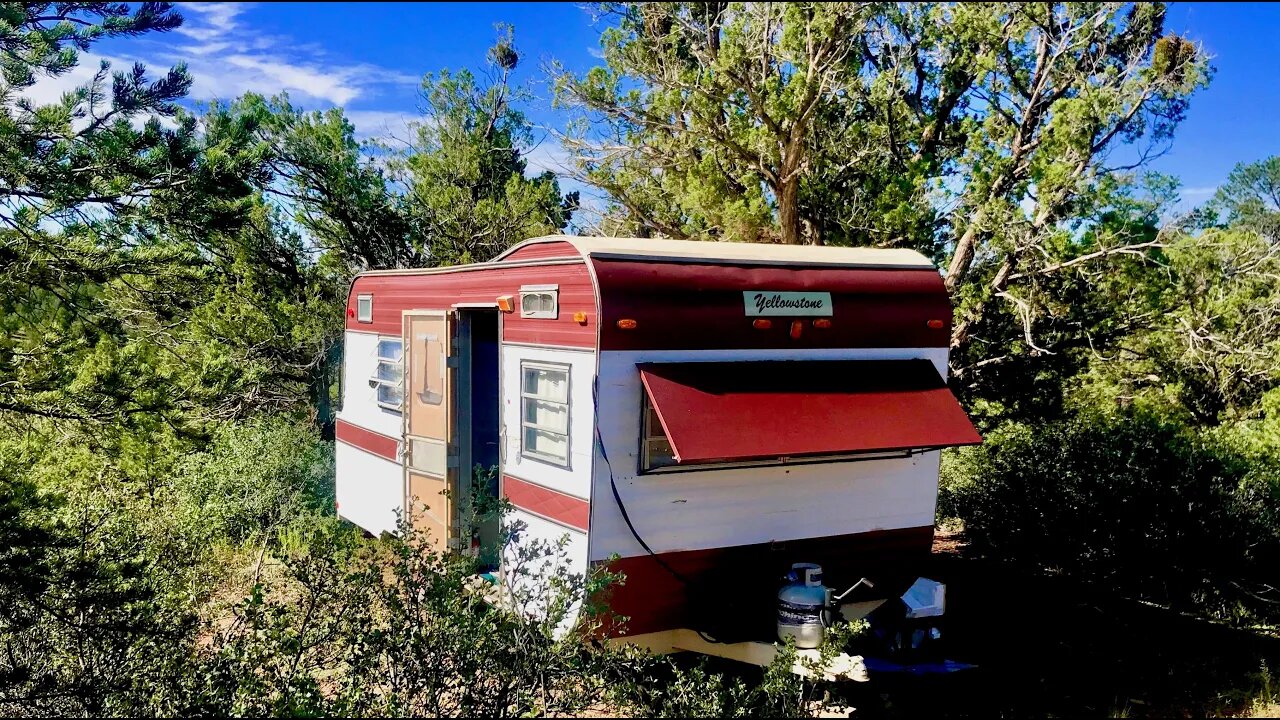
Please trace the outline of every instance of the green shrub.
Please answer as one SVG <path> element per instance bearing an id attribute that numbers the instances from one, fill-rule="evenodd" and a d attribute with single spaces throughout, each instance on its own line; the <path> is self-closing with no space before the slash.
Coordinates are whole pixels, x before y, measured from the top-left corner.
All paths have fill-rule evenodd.
<path id="1" fill-rule="evenodd" d="M 753 683 L 742 678 L 599 641 L 597 617 L 590 608 L 572 628 L 565 624 L 566 615 L 611 578 L 565 572 L 563 544 L 522 544 L 520 562 L 506 564 L 503 571 L 524 576 L 498 587 L 476 581 L 474 559 L 426 553 L 408 528 L 405 539 L 364 540 L 353 528 L 332 518 L 318 518 L 306 534 L 304 549 L 281 557 L 282 572 L 256 586 L 206 647 L 189 659 L 180 681 L 157 690 L 150 712 L 167 715 L 402 717 L 504 717 L 571 716 L 593 711 L 609 715 L 703 717 L 794 716 L 805 714 L 817 686 L 791 674 L 795 651 L 787 651 Z M 834 632 L 837 643 L 848 639 L 848 633 Z"/>
<path id="2" fill-rule="evenodd" d="M 170 479 L 178 510 L 184 515 L 191 531 L 216 542 L 241 543 L 271 533 L 309 513 L 330 511 L 333 506 L 333 446 L 318 439 L 309 427 L 282 417 L 258 419 L 220 427 L 208 449 L 184 459 Z"/>
<path id="3" fill-rule="evenodd" d="M 984 445 L 948 454 L 944 463 L 939 513 L 962 520 L 973 552 L 1103 584 L 1121 592 L 1163 604 L 1222 617 L 1276 612 L 1259 594 L 1273 584 L 1280 555 L 1280 531 L 1273 511 L 1246 478 L 1255 465 L 1218 443 L 1208 441 L 1190 429 L 1143 416 L 1111 418 L 1084 415 L 1036 426 L 1011 422 L 988 434 Z"/>
<path id="4" fill-rule="evenodd" d="M 565 543 L 520 543 L 504 556 L 502 571 L 510 582 L 500 590 L 477 579 L 480 559 L 426 554 L 414 537 L 371 540 L 330 513 L 332 454 L 309 430 L 278 417 L 223 426 L 204 450 L 181 458 L 180 443 L 109 453 L 80 436 L 74 442 L 0 443 L 0 537 L 11 542 L 0 560 L 0 714 L 30 716 L 408 716 L 562 716 L 597 711 L 607 714 L 704 716 L 791 716 L 805 713 L 819 685 L 803 682 L 789 672 L 795 657 L 786 653 L 765 673 L 720 671 L 599 641 L 601 610 L 589 602 L 615 577 L 570 571 Z M 485 523 L 504 505 L 486 497 L 470 522 Z M 520 532 L 517 526 L 499 531 L 500 541 Z M 581 623 L 569 621 L 582 608 Z"/>

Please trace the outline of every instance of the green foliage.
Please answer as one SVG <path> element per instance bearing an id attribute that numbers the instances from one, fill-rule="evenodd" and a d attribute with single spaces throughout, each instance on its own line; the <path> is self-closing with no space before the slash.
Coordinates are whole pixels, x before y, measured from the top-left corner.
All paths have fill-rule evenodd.
<path id="1" fill-rule="evenodd" d="M 170 490 L 174 496 L 174 511 L 185 515 L 186 534 L 203 534 L 209 542 L 241 543 L 258 541 L 293 522 L 309 522 L 312 515 L 328 513 L 333 506 L 332 446 L 318 441 L 307 428 L 280 418 L 255 420 L 219 428 L 208 450 L 184 457 L 174 468 Z"/>
<path id="2" fill-rule="evenodd" d="M 519 59 L 508 27 L 489 54 L 490 80 L 482 85 L 469 70 L 426 75 L 419 95 L 428 118 L 416 127 L 416 140 L 394 165 L 407 189 L 407 208 L 414 231 L 428 243 L 424 253 L 437 265 L 487 261 L 525 238 L 554 233 L 567 225 L 579 199 L 576 192 L 562 196 L 555 174 L 547 171 L 533 178 L 526 177 L 527 163 L 525 155 L 534 143 L 529 121 L 515 106 L 530 99 L 528 92 L 512 85 L 510 76 Z"/>
<path id="3" fill-rule="evenodd" d="M 283 199 L 292 210 L 292 218 L 325 253 L 322 261 L 344 279 L 366 269 L 422 266 L 431 264 L 423 242 L 409 222 L 402 198 L 398 197 L 380 164 L 365 154 L 363 145 L 355 139 L 355 130 L 339 108 L 308 113 L 294 107 L 285 96 L 269 100 L 249 93 L 230 105 L 211 108 L 210 117 L 223 125 L 247 124 L 257 142 L 261 142 L 270 172 L 257 184 L 260 192 Z"/>
<path id="4" fill-rule="evenodd" d="M 1045 231 L 1093 204 L 1109 182 L 1128 180 L 1099 162 L 1110 146 L 1142 139 L 1166 141 L 1192 93 L 1207 79 L 1204 57 L 1191 41 L 1163 33 L 1164 6 L 1107 4 L 962 4 L 862 5 L 850 3 L 601 3 L 599 12 L 614 22 L 601 35 L 604 64 L 582 75 L 556 70 L 557 103 L 578 113 L 567 133 L 581 179 L 604 189 L 617 204 L 605 225 L 636 233 L 697 238 L 915 247 L 941 261 L 948 245 L 955 247 L 947 285 L 955 290 L 976 270 L 969 292 L 978 298 L 1005 260 L 1037 265 Z"/>
<path id="5" fill-rule="evenodd" d="M 1225 617 L 1269 616 L 1275 611 L 1266 599 L 1276 561 L 1280 561 L 1280 528 L 1268 503 L 1244 482 L 1250 464 L 1219 444 L 1206 442 L 1186 427 L 1145 415 L 1108 417 L 1084 414 L 1041 425 L 1010 423 L 989 434 L 984 445 L 947 456 L 939 513 L 964 520 L 966 534 L 977 553 L 1099 584 L 1125 594 L 1185 610 Z"/>
<path id="6" fill-rule="evenodd" d="M 431 556 L 413 536 L 370 541 L 332 516 L 331 382 L 349 278 L 361 270 L 489 260 L 520 239 L 565 228 L 578 206 L 551 173 L 527 176 L 535 138 L 512 74 L 522 61 L 509 28 L 503 28 L 483 72 L 441 71 L 423 79 L 424 118 L 402 148 L 361 142 L 340 108 L 317 112 L 253 95 L 209 107 L 201 119 L 178 107 L 191 83 L 181 64 L 154 80 L 142 68 L 100 69 L 87 84 L 42 107 L 23 94 L 39 79 L 66 75 L 97 40 L 173 30 L 182 19 L 165 3 L 0 3 L 0 685 L 0 713 L 35 715 L 568 715 L 591 711 L 684 716 L 792 716 L 811 712 L 825 686 L 796 678 L 791 646 L 758 678 L 600 644 L 601 593 L 620 578 L 568 572 L 566 544 L 508 544 L 521 528 L 495 529 L 503 503 L 486 497 L 464 525 L 499 541 L 481 558 Z M 568 133 L 580 176 L 613 197 L 605 228 L 640 235 L 912 247 L 948 264 L 947 283 L 958 305 L 951 384 L 987 431 L 986 445 L 946 455 L 940 510 L 963 519 L 974 551 L 1201 614 L 1238 620 L 1275 619 L 1274 569 L 1280 559 L 1280 301 L 1277 243 L 1280 167 L 1275 158 L 1237 167 L 1209 207 L 1175 224 L 1176 180 L 1109 169 L 1101 160 L 1122 143 L 1166 143 L 1210 69 L 1194 42 L 1165 32 L 1162 4 L 995 4 L 648 3 L 605 5 L 604 64 L 580 77 L 556 71 L 557 102 L 580 113 Z M 857 629 L 834 629 L 811 672 L 819 674 Z M 501 587 L 477 580 L 504 547 Z M 488 486 L 495 469 L 479 469 L 475 485 Z"/>
<path id="7" fill-rule="evenodd" d="M 1102 232 L 1127 232 L 1158 244 L 1158 249 L 1114 263 L 1109 273 L 1081 273 L 1071 284 L 1053 289 L 1062 299 L 1056 322 L 1048 328 L 1074 325 L 1084 330 L 1084 341 L 1049 364 L 1070 363 L 1079 376 L 1064 375 L 1058 380 L 1071 404 L 1100 407 L 1134 406 L 1208 427 L 1256 416 L 1261 398 L 1280 382 L 1280 255 L 1277 246 L 1248 222 L 1202 230 L 1174 227 L 1157 231 L 1153 221 L 1119 212 L 1098 229 Z M 1116 221 L 1127 217 L 1127 227 L 1118 227 Z"/>
<path id="8" fill-rule="evenodd" d="M 1280 157 L 1271 157 L 1254 163 L 1241 163 L 1235 167 L 1210 203 L 1211 209 L 1225 214 L 1225 220 L 1232 225 L 1245 227 L 1266 236 L 1273 242 L 1280 236 Z"/>

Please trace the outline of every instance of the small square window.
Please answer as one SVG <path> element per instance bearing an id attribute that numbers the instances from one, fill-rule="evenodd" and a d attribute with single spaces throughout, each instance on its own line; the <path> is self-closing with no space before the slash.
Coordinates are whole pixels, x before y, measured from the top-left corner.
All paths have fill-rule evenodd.
<path id="1" fill-rule="evenodd" d="M 540 285 L 538 286 L 521 286 L 520 291 L 520 314 L 522 318 L 553 319 L 558 318 L 558 285 Z"/>
<path id="2" fill-rule="evenodd" d="M 357 296 L 357 321 L 363 323 L 372 323 L 372 317 L 373 297 L 370 293 Z"/>

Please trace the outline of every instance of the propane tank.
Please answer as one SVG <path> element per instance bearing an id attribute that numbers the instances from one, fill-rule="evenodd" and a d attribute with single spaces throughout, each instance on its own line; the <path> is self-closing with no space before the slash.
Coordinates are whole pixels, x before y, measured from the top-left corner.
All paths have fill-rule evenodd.
<path id="1" fill-rule="evenodd" d="M 779 639 L 785 642 L 787 638 L 794 638 L 796 648 L 808 649 L 820 647 L 824 633 L 824 614 L 829 602 L 828 589 L 824 586 L 821 566 L 811 563 L 794 563 L 787 577 L 788 583 L 778 592 L 777 630 Z"/>

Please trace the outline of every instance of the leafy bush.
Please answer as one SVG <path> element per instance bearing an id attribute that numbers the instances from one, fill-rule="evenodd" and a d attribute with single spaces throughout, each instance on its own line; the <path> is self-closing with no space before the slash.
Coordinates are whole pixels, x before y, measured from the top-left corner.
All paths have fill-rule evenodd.
<path id="1" fill-rule="evenodd" d="M 596 610 L 588 606 L 581 620 L 566 632 L 565 612 L 579 605 L 610 578 L 565 573 L 562 544 L 525 544 L 520 563 L 503 569 L 526 576 L 495 587 L 477 579 L 474 559 L 428 553 L 406 527 L 407 539 L 364 540 L 350 527 L 328 517 L 312 525 L 304 551 L 282 557 L 281 574 L 256 586 L 211 643 L 192 657 L 180 683 L 158 690 L 152 712 L 168 715 L 521 717 L 574 715 L 589 711 L 662 716 L 794 716 L 802 713 L 814 687 L 791 674 L 795 651 L 783 652 L 757 685 L 641 652 L 599 642 Z"/>
<path id="2" fill-rule="evenodd" d="M 774 667 L 753 679 L 601 642 L 598 633 L 604 612 L 589 601 L 615 577 L 570 572 L 565 544 L 516 543 L 503 554 L 503 587 L 478 580 L 479 559 L 427 554 L 414 536 L 373 541 L 329 513 L 331 465 L 328 447 L 303 427 L 278 417 L 224 426 L 204 450 L 182 457 L 182 442 L 160 445 L 94 444 L 88 436 L 63 437 L 61 442 L 0 442 L 0 536 L 10 543 L 0 555 L 0 715 L 242 716 L 569 715 L 592 711 L 641 715 L 738 716 L 804 714 L 817 687 L 790 674 L 794 656 L 783 653 Z M 488 500 L 473 522 L 501 509 Z M 499 533 L 506 542 L 521 532 L 517 525 Z"/>
<path id="3" fill-rule="evenodd" d="M 191 531 L 220 542 L 238 543 L 261 537 L 304 515 L 333 508 L 333 479 L 332 446 L 319 440 L 309 428 L 282 417 L 271 417 L 220 426 L 208 450 L 192 455 L 179 465 L 170 481 L 179 511 L 185 515 Z"/>
<path id="4" fill-rule="evenodd" d="M 1268 504 L 1245 479 L 1255 465 L 1220 443 L 1209 441 L 1187 428 L 1145 416 L 1119 417 L 1079 416 L 1035 426 L 1010 422 L 987 436 L 985 445 L 949 454 L 944 463 L 939 514 L 962 519 L 973 550 L 982 555 L 1076 576 L 1151 601 L 1223 617 L 1275 613 L 1265 598 L 1280 560 L 1280 529 Z"/>

